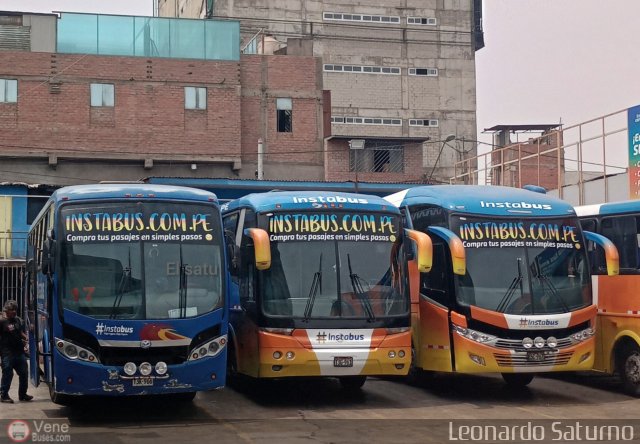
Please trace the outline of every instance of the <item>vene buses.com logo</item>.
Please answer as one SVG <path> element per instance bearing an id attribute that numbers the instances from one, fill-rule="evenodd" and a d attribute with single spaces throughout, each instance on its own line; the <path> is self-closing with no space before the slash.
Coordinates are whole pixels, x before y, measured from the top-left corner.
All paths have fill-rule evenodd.
<path id="1" fill-rule="evenodd" d="M 28 423 L 22 420 L 13 420 L 7 427 L 7 434 L 10 439 L 14 442 L 23 442 L 27 441 L 30 435 L 30 429 Z"/>

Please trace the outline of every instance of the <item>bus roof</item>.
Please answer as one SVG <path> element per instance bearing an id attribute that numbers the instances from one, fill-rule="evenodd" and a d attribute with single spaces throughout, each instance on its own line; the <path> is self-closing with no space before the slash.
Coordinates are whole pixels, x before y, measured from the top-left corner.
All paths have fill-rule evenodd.
<path id="1" fill-rule="evenodd" d="M 399 207 L 422 204 L 432 204 L 446 209 L 469 213 L 503 216 L 511 216 L 525 214 L 545 215 L 549 216 L 575 214 L 572 206 L 568 203 L 548 195 L 517 188 L 497 186 L 455 185 L 436 185 L 432 186 L 411 188 L 385 197 L 388 201 Z"/>
<path id="2" fill-rule="evenodd" d="M 640 211 L 640 200 L 628 200 L 626 201 L 614 202 L 598 204 L 579 206 L 575 208 L 576 212 L 579 217 L 599 215 L 606 215 L 628 213 L 636 212 Z"/>
<path id="3" fill-rule="evenodd" d="M 223 212 L 228 212 L 239 208 L 248 207 L 259 213 L 280 210 L 294 210 L 336 208 L 358 210 L 366 209 L 370 211 L 388 211 L 399 213 L 398 209 L 383 198 L 371 195 L 325 191 L 274 191 L 262 193 L 252 193 L 223 205 Z"/>
<path id="4" fill-rule="evenodd" d="M 142 197 L 152 197 L 156 199 L 172 199 L 202 201 L 218 203 L 216 195 L 210 192 L 198 189 L 177 186 L 153 185 L 142 183 L 98 184 L 79 185 L 64 187 L 57 190 L 52 194 L 52 199 L 59 201 L 63 200 L 70 201 L 90 200 L 120 198 L 137 197 L 139 194 Z"/>
<path id="5" fill-rule="evenodd" d="M 142 180 L 153 184 L 177 185 L 205 189 L 215 193 L 221 201 L 230 201 L 252 193 L 267 192 L 274 190 L 287 191 L 324 191 L 338 193 L 363 193 L 372 195 L 383 196 L 415 186 L 421 186 L 425 184 L 372 182 L 358 182 L 346 181 L 342 182 L 320 181 L 280 180 L 237 179 L 217 178 L 156 177 L 149 177 Z"/>

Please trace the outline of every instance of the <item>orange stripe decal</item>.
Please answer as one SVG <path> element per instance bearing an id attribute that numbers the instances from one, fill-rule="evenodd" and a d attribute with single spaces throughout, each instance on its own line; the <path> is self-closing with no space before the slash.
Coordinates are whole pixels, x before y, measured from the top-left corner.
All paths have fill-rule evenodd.
<path id="1" fill-rule="evenodd" d="M 508 329 L 508 324 L 506 319 L 503 314 L 488 310 L 471 305 L 471 317 L 479 321 L 492 325 L 503 328 Z"/>

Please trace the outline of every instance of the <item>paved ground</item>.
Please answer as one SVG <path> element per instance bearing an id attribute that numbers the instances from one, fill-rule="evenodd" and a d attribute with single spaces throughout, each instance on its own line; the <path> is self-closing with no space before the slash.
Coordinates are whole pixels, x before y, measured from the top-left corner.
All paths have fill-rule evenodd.
<path id="1" fill-rule="evenodd" d="M 396 380 L 370 379 L 360 392 L 347 393 L 333 380 L 316 380 L 273 382 L 258 386 L 242 384 L 212 392 L 200 393 L 193 403 L 177 403 L 170 400 L 112 399 L 87 400 L 73 408 L 57 406 L 50 402 L 46 385 L 30 391 L 37 397 L 32 403 L 0 404 L 0 442 L 12 442 L 3 431 L 14 420 L 23 420 L 38 439 L 44 437 L 43 426 L 57 427 L 49 438 L 83 443 L 155 443 L 192 441 L 201 439 L 205 442 L 286 443 L 399 442 L 452 442 L 464 438 L 465 427 L 484 425 L 518 427 L 542 427 L 545 442 L 585 441 L 566 434 L 576 430 L 575 424 L 616 425 L 632 430 L 634 442 L 640 442 L 640 400 L 625 395 L 614 379 L 590 374 L 546 378 L 537 377 L 528 389 L 514 391 L 505 386 L 498 376 L 437 375 L 415 386 Z M 527 439 L 507 439 L 502 442 L 527 442 Z M 59 433 L 63 424 L 68 427 L 65 433 Z M 554 431 L 551 426 L 554 421 L 560 422 Z"/>

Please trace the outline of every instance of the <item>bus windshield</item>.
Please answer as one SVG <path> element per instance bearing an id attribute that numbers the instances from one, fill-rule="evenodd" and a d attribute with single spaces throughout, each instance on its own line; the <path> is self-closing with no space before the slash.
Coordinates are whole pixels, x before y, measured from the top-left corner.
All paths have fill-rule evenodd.
<path id="1" fill-rule="evenodd" d="M 305 319 L 326 318 L 355 318 L 372 320 L 399 315 L 406 315 L 408 308 L 406 297 L 400 289 L 398 241 L 399 217 L 395 215 L 371 215 L 372 224 L 367 227 L 358 223 L 357 218 L 349 219 L 342 214 L 335 214 L 337 223 L 328 225 L 326 231 L 320 230 L 310 234 L 278 235 L 272 224 L 270 234 L 272 259 L 270 269 L 262 272 L 262 304 L 265 315 Z M 348 221 L 350 233 L 342 232 L 346 222 Z M 381 226 L 382 218 L 387 218 L 387 226 Z M 356 221 L 353 226 L 351 220 Z"/>
<path id="2" fill-rule="evenodd" d="M 577 218 L 537 219 L 497 219 L 462 216 L 453 216 L 452 221 L 453 231 L 461 237 L 466 252 L 467 270 L 465 276 L 457 276 L 457 300 L 459 304 L 476 306 L 485 309 L 510 314 L 520 314 L 537 315 L 569 312 L 588 306 L 591 302 L 586 254 Z"/>
<path id="3" fill-rule="evenodd" d="M 203 205 L 152 202 L 141 204 L 125 204 L 119 202 L 78 206 L 66 206 L 61 209 L 60 244 L 61 300 L 64 308 L 90 317 L 104 319 L 162 319 L 194 317 L 222 307 L 224 302 L 222 269 L 223 251 L 220 235 L 219 214 L 215 207 Z"/>

